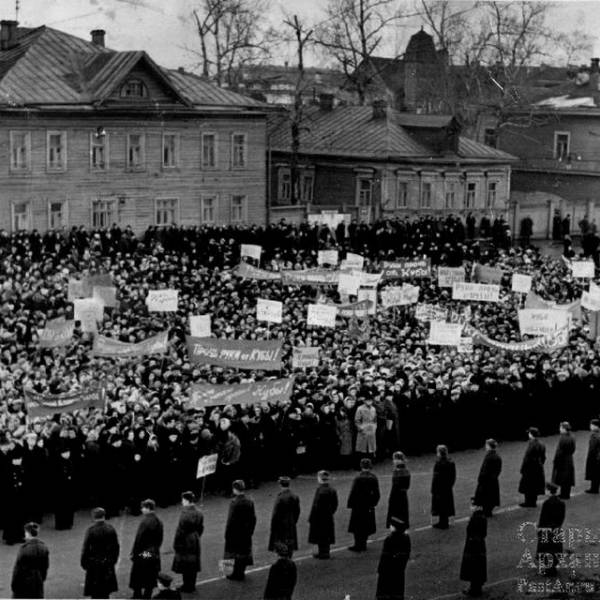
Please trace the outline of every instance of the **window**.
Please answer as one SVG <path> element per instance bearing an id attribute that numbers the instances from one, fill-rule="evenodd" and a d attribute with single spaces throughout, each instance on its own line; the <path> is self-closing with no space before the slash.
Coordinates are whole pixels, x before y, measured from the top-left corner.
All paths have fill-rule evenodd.
<path id="1" fill-rule="evenodd" d="M 66 151 L 66 132 L 59 132 L 49 131 L 47 134 L 47 169 L 50 171 L 64 171 L 66 168 L 66 162 L 67 158 Z"/>
<path id="2" fill-rule="evenodd" d="M 67 226 L 67 209 L 66 202 L 57 201 L 59 202 L 49 202 L 48 207 L 48 224 L 50 230 L 57 230 Z"/>
<path id="3" fill-rule="evenodd" d="M 494 208 L 496 203 L 497 189 L 497 182 L 488 182 L 487 189 L 486 208 Z"/>
<path id="4" fill-rule="evenodd" d="M 31 225 L 31 221 L 30 202 L 23 202 L 21 203 L 16 203 L 12 204 L 12 217 L 13 231 L 29 230 Z"/>
<path id="5" fill-rule="evenodd" d="M 445 199 L 445 209 L 451 209 L 455 208 L 456 186 L 456 182 L 446 182 Z"/>
<path id="6" fill-rule="evenodd" d="M 476 182 L 469 182 L 467 185 L 466 191 L 465 204 L 465 208 L 475 208 L 476 188 Z"/>
<path id="7" fill-rule="evenodd" d="M 157 226 L 165 226 L 178 222 L 178 199 L 172 198 L 170 199 L 157 199 L 156 202 L 155 221 Z"/>
<path id="8" fill-rule="evenodd" d="M 98 135 L 93 132 L 90 136 L 90 168 L 93 170 L 106 170 L 108 167 L 108 140 L 107 135 Z"/>
<path id="9" fill-rule="evenodd" d="M 92 228 L 108 228 L 113 223 L 118 222 L 118 215 L 116 201 L 117 200 L 112 199 L 108 200 L 96 200 L 92 202 Z"/>
<path id="10" fill-rule="evenodd" d="M 484 144 L 496 148 L 497 146 L 497 132 L 495 128 L 485 128 L 484 133 Z"/>
<path id="11" fill-rule="evenodd" d="M 31 136 L 29 132 L 10 131 L 10 170 L 14 172 L 21 172 L 30 170 L 31 166 Z"/>
<path id="12" fill-rule="evenodd" d="M 357 204 L 360 206 L 370 206 L 372 199 L 372 179 L 365 177 L 359 177 L 357 181 Z"/>
<path id="13" fill-rule="evenodd" d="M 202 136 L 201 161 L 202 167 L 204 169 L 216 168 L 216 161 L 216 134 L 212 133 L 203 133 Z"/>
<path id="14" fill-rule="evenodd" d="M 203 196 L 201 202 L 201 219 L 203 224 L 214 224 L 216 221 L 216 197 L 212 196 Z"/>
<path id="15" fill-rule="evenodd" d="M 560 161 L 566 160 L 569 154 L 570 150 L 570 132 L 554 132 L 554 158 Z"/>
<path id="16" fill-rule="evenodd" d="M 432 192 L 432 182 L 422 182 L 421 189 L 421 201 L 420 206 L 423 208 L 431 208 Z"/>
<path id="17" fill-rule="evenodd" d="M 279 202 L 285 203 L 290 202 L 291 198 L 291 173 L 289 169 L 284 169 L 280 168 L 278 172 L 278 187 L 277 198 Z"/>
<path id="18" fill-rule="evenodd" d="M 232 134 L 232 168 L 246 168 L 246 134 Z"/>
<path id="19" fill-rule="evenodd" d="M 131 170 L 143 170 L 145 163 L 145 136 L 142 134 L 128 134 L 127 139 L 127 168 Z"/>
<path id="20" fill-rule="evenodd" d="M 120 96 L 124 98 L 139 98 L 147 96 L 147 88 L 141 80 L 133 79 L 126 82 L 121 88 L 120 92 Z"/>
<path id="21" fill-rule="evenodd" d="M 240 195 L 234 195 L 231 199 L 231 223 L 243 223 L 246 219 L 246 196 Z"/>
<path id="22" fill-rule="evenodd" d="M 313 187 L 314 177 L 312 173 L 303 173 L 301 180 L 301 198 L 302 202 L 307 203 L 311 203 L 313 198 Z"/>
<path id="23" fill-rule="evenodd" d="M 177 134 L 163 134 L 163 160 L 162 162 L 163 168 L 173 168 L 177 166 L 178 162 L 178 138 Z"/>
<path id="24" fill-rule="evenodd" d="M 397 181 L 396 198 L 396 208 L 406 208 L 408 205 L 408 181 Z"/>

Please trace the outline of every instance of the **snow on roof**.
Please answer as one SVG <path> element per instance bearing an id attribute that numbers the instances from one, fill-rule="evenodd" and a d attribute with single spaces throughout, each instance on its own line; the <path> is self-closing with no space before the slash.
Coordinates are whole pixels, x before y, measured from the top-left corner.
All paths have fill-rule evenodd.
<path id="1" fill-rule="evenodd" d="M 550 106 L 556 108 L 566 108 L 589 107 L 597 107 L 593 97 L 570 97 L 569 95 L 565 95 L 545 99 L 536 103 L 535 106 Z"/>

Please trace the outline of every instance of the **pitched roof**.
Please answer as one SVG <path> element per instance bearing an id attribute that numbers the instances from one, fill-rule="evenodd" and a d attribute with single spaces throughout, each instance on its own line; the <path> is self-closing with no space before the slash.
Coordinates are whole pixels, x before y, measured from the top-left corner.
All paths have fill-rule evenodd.
<path id="1" fill-rule="evenodd" d="M 18 45 L 12 49 L 0 51 L 0 105 L 18 106 L 35 105 L 70 105 L 102 103 L 134 68 L 141 62 L 162 85 L 170 89 L 175 102 L 185 105 L 202 106 L 206 105 L 227 108 L 256 108 L 264 106 L 259 102 L 232 92 L 219 89 L 212 84 L 190 75 L 162 69 L 143 51 L 118 52 L 46 26 L 34 29 L 17 28 Z"/>

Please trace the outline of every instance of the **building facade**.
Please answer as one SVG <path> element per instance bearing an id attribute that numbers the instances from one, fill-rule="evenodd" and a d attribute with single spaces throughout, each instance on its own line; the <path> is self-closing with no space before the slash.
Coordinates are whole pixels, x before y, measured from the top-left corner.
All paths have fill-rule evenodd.
<path id="1" fill-rule="evenodd" d="M 188 225 L 266 222 L 265 189 L 266 114 L 261 103 L 216 87 L 186 72 L 162 70 L 145 52 L 115 52 L 104 47 L 104 32 L 94 31 L 90 42 L 44 26 L 34 29 L 19 28 L 15 22 L 3 21 L 0 51 L 0 200 L 5 210 L 0 211 L 0 228 L 7 230 L 68 228 L 73 226 L 104 227 L 117 223 L 139 232 L 151 225 L 161 226 L 173 223 Z"/>

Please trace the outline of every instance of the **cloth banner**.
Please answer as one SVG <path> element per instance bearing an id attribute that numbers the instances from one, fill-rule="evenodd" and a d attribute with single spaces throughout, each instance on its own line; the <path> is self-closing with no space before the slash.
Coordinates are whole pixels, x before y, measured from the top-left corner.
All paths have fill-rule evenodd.
<path id="1" fill-rule="evenodd" d="M 142 341 L 137 343 L 128 343 L 118 340 L 100 335 L 95 337 L 92 352 L 93 356 L 98 356 L 120 358 L 139 357 L 149 355 L 167 353 L 168 345 L 168 331 L 164 331 Z"/>
<path id="2" fill-rule="evenodd" d="M 335 306 L 337 309 L 337 316 L 347 318 L 355 317 L 364 318 L 368 316 L 371 305 L 371 301 L 367 300 L 362 300 L 354 303 L 338 304 L 330 304 L 331 306 Z"/>
<path id="3" fill-rule="evenodd" d="M 62 413 L 91 408 L 104 408 L 104 390 L 96 384 L 85 386 L 79 391 L 55 394 L 41 393 L 29 390 L 24 391 L 24 399 L 28 415 L 30 418 L 51 416 L 57 413 Z"/>
<path id="4" fill-rule="evenodd" d="M 358 290 L 361 284 L 361 278 L 360 273 L 344 272 L 340 272 L 339 276 L 338 285 L 338 292 L 341 294 L 353 295 L 357 295 Z"/>
<path id="5" fill-rule="evenodd" d="M 377 290 L 372 288 L 360 288 L 357 295 L 357 299 L 359 302 L 364 301 L 371 302 L 367 311 L 368 315 L 375 315 L 377 311 Z"/>
<path id="6" fill-rule="evenodd" d="M 275 323 L 282 323 L 282 314 L 283 306 L 283 302 L 259 298 L 257 301 L 257 320 Z"/>
<path id="7" fill-rule="evenodd" d="M 572 261 L 570 265 L 572 272 L 573 278 L 594 278 L 595 274 L 595 265 L 593 261 Z"/>
<path id="8" fill-rule="evenodd" d="M 569 327 L 570 315 L 568 311 L 552 309 L 522 309 L 518 311 L 518 318 L 521 335 L 551 336 L 558 330 Z"/>
<path id="9" fill-rule="evenodd" d="M 318 265 L 324 265 L 337 266 L 339 257 L 337 250 L 318 250 L 317 261 Z"/>
<path id="10" fill-rule="evenodd" d="M 452 299 L 459 300 L 464 300 L 484 302 L 498 302 L 499 298 L 500 286 L 496 284 L 486 284 L 459 282 L 453 282 L 453 288 Z"/>
<path id="11" fill-rule="evenodd" d="M 383 273 L 369 273 L 362 271 L 355 271 L 355 274 L 360 274 L 360 287 L 377 287 L 381 281 L 383 277 Z"/>
<path id="12" fill-rule="evenodd" d="M 319 347 L 293 347 L 292 364 L 292 368 L 299 369 L 317 367 L 319 364 Z"/>
<path id="13" fill-rule="evenodd" d="M 429 277 L 431 273 L 430 259 L 428 257 L 427 259 L 403 260 L 392 262 L 383 261 L 383 277 L 387 279 L 420 278 Z"/>
<path id="14" fill-rule="evenodd" d="M 459 346 L 461 339 L 462 324 L 450 323 L 442 321 L 431 321 L 430 326 L 430 334 L 427 343 L 432 345 L 453 346 Z"/>
<path id="15" fill-rule="evenodd" d="M 405 283 L 401 286 L 391 286 L 381 290 L 381 302 L 383 307 L 386 308 L 397 306 L 404 306 L 418 302 L 420 287 Z"/>
<path id="16" fill-rule="evenodd" d="M 92 297 L 101 302 L 104 306 L 109 308 L 113 308 L 117 306 L 117 302 L 116 298 L 117 288 L 110 286 L 93 286 Z"/>
<path id="17" fill-rule="evenodd" d="M 176 312 L 178 309 L 178 290 L 170 289 L 165 289 L 163 290 L 150 290 L 146 299 L 146 302 L 149 312 Z"/>
<path id="18" fill-rule="evenodd" d="M 203 315 L 190 315 L 189 320 L 190 327 L 190 331 L 192 336 L 202 338 L 211 336 L 211 314 L 205 314 Z"/>
<path id="19" fill-rule="evenodd" d="M 275 272 L 257 268 L 244 262 L 242 262 L 233 269 L 233 274 L 239 277 L 248 279 L 259 280 L 281 280 L 282 277 L 280 272 Z"/>
<path id="20" fill-rule="evenodd" d="M 214 473 L 216 472 L 218 459 L 218 453 L 208 455 L 204 456 L 199 459 L 197 467 L 197 473 L 196 478 L 198 479 Z"/>
<path id="21" fill-rule="evenodd" d="M 417 304 L 415 311 L 415 319 L 426 322 L 429 321 L 444 321 L 447 316 L 447 310 L 441 307 L 436 305 L 426 304 Z"/>
<path id="22" fill-rule="evenodd" d="M 74 329 L 74 320 L 65 320 L 61 318 L 48 321 L 47 320 L 45 328 L 39 331 L 39 343 L 40 347 L 45 348 L 59 347 L 69 345 L 72 340 Z"/>
<path id="23" fill-rule="evenodd" d="M 476 331 L 473 334 L 473 343 L 510 352 L 521 352 L 538 351 L 547 353 L 551 353 L 564 347 L 568 344 L 568 329 L 563 329 L 550 336 L 543 336 L 520 342 L 501 342 L 493 340 L 480 332 Z"/>
<path id="24" fill-rule="evenodd" d="M 235 384 L 210 384 L 206 383 L 192 384 L 190 399 L 187 403 L 187 408 L 198 409 L 206 407 L 221 405 L 265 403 L 269 402 L 275 404 L 279 402 L 289 400 L 292 393 L 294 378 L 282 378 L 267 381 Z"/>
<path id="25" fill-rule="evenodd" d="M 478 283 L 483 283 L 500 284 L 504 273 L 503 269 L 482 265 L 475 263 L 473 266 L 472 281 Z"/>
<path id="26" fill-rule="evenodd" d="M 345 259 L 341 262 L 340 269 L 343 270 L 353 270 L 362 271 L 364 267 L 364 262 L 365 260 L 363 256 L 349 252 L 348 252 Z"/>
<path id="27" fill-rule="evenodd" d="M 513 292 L 520 293 L 528 294 L 531 290 L 532 282 L 532 277 L 528 275 L 516 273 L 513 273 L 512 278 L 512 282 L 511 286 Z"/>
<path id="28" fill-rule="evenodd" d="M 438 273 L 438 287 L 443 288 L 451 288 L 454 282 L 465 282 L 465 271 L 464 267 L 444 267 L 440 266 L 437 271 Z"/>
<path id="29" fill-rule="evenodd" d="M 330 327 L 336 327 L 337 306 L 328 304 L 308 304 L 307 321 L 307 325 Z"/>
<path id="30" fill-rule="evenodd" d="M 260 245 L 248 244 L 241 244 L 241 258 L 246 256 L 260 261 L 262 251 L 262 247 Z"/>
<path id="31" fill-rule="evenodd" d="M 284 284 L 293 285 L 338 285 L 339 271 L 334 271 L 323 269 L 308 269 L 299 271 L 293 270 L 285 270 L 281 272 L 281 279 Z"/>
<path id="32" fill-rule="evenodd" d="M 195 363 L 243 369 L 272 370 L 281 370 L 282 349 L 282 340 L 237 340 L 206 338 L 197 338 L 189 335 L 186 339 L 190 361 Z"/>

